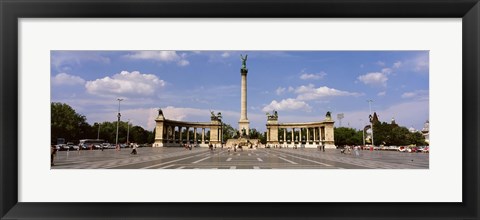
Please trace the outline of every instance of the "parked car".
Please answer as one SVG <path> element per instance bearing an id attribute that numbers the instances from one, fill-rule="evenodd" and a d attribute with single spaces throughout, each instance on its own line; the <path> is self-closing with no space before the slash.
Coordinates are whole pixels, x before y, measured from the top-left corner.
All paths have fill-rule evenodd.
<path id="1" fill-rule="evenodd" d="M 67 150 L 72 149 L 73 149 L 74 144 L 71 142 L 67 142 L 66 146 Z"/>
<path id="2" fill-rule="evenodd" d="M 419 152 L 419 149 L 416 147 L 410 147 L 412 148 L 408 148 L 408 152 L 410 153 L 414 153 Z"/>
<path id="3" fill-rule="evenodd" d="M 101 149 L 103 147 L 102 144 L 96 144 L 92 147 L 94 147 L 94 149 Z"/>
<path id="4" fill-rule="evenodd" d="M 427 146 L 423 148 L 422 147 L 421 152 L 425 153 L 429 153 L 429 146 Z"/>
<path id="5" fill-rule="evenodd" d="M 64 150 L 65 151 L 70 149 L 70 146 L 66 144 L 61 144 L 60 147 L 59 151 L 60 150 Z"/>
<path id="6" fill-rule="evenodd" d="M 407 152 L 407 148 L 403 146 L 400 146 L 398 149 L 399 152 Z"/>

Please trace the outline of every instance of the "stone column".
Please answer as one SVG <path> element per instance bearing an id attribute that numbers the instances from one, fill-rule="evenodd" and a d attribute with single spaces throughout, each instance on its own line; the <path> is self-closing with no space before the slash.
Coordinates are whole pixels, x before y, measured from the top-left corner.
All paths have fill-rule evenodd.
<path id="1" fill-rule="evenodd" d="M 191 143 L 189 141 L 189 127 L 186 127 L 186 132 L 187 138 L 186 136 L 187 142 L 187 144 Z"/>
<path id="2" fill-rule="evenodd" d="M 241 133 L 244 128 L 245 130 L 246 135 L 249 135 L 249 121 L 247 115 L 247 76 L 248 70 L 242 67 L 241 72 L 241 113 L 239 123 L 239 130 Z"/>
<path id="3" fill-rule="evenodd" d="M 201 144 L 205 144 L 205 138 L 204 140 L 205 134 L 205 128 L 202 128 L 202 139 Z"/>
<path id="4" fill-rule="evenodd" d="M 197 129 L 195 126 L 193 132 L 194 130 L 194 143 L 197 143 Z"/>
<path id="5" fill-rule="evenodd" d="M 173 126 L 172 135 L 172 143 L 175 143 L 176 135 L 175 134 L 176 130 L 176 126 Z"/>
<path id="6" fill-rule="evenodd" d="M 295 133 L 294 134 L 295 128 L 292 128 L 292 132 L 291 141 L 293 145 L 294 141 L 294 137 Z"/>
<path id="7" fill-rule="evenodd" d="M 316 140 L 316 127 L 313 127 L 313 142 L 317 141 Z"/>
<path id="8" fill-rule="evenodd" d="M 307 145 L 309 142 L 309 129 L 311 128 L 307 127 L 306 130 L 306 139 Z"/>
<path id="9" fill-rule="evenodd" d="M 284 128 L 284 137 L 283 142 L 286 143 L 286 128 Z"/>
<path id="10" fill-rule="evenodd" d="M 299 143 L 303 142 L 302 141 L 302 128 L 299 128 Z"/>
<path id="11" fill-rule="evenodd" d="M 181 143 L 182 145 L 183 141 L 183 136 L 182 138 L 183 135 L 182 134 L 183 132 L 182 131 L 183 127 L 179 127 L 179 143 Z"/>

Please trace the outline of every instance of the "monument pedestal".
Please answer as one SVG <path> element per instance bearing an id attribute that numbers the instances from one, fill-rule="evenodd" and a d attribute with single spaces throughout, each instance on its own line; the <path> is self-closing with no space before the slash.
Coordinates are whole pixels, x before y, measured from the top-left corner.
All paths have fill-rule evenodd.
<path id="1" fill-rule="evenodd" d="M 245 130 L 245 135 L 248 136 L 249 134 L 249 121 L 247 120 L 241 120 L 238 122 L 239 126 L 239 131 L 242 136 L 242 132 L 244 128 Z"/>
<path id="2" fill-rule="evenodd" d="M 241 137 L 242 138 L 234 139 L 228 139 L 226 143 L 226 147 L 232 147 L 236 145 L 237 147 L 240 146 L 244 147 L 244 149 L 249 149 L 250 145 L 252 145 L 253 149 L 254 149 L 256 145 L 259 146 L 261 142 L 260 141 L 259 139 L 252 139 Z"/>

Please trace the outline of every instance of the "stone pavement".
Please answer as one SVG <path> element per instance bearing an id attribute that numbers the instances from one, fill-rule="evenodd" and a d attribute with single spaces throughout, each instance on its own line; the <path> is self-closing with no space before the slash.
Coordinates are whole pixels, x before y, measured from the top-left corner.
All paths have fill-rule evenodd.
<path id="1" fill-rule="evenodd" d="M 263 148 L 239 150 L 236 151 L 218 148 L 213 152 L 205 148 L 195 148 L 189 151 L 182 148 L 138 148 L 138 155 L 130 155 L 131 149 L 123 149 L 119 151 L 108 149 L 103 151 L 97 150 L 71 151 L 58 151 L 55 160 L 55 165 L 51 169 L 429 169 L 429 154 L 421 153 L 410 153 L 382 151 L 360 151 L 358 156 L 353 152 L 349 154 L 341 154 L 340 150 L 328 149 L 324 152 L 314 149 L 267 149 Z"/>

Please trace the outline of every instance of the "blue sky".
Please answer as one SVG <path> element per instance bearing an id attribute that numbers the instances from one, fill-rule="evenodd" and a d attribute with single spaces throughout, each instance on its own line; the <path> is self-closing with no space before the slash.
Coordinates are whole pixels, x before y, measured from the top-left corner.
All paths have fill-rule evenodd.
<path id="1" fill-rule="evenodd" d="M 167 119 L 205 122 L 209 121 L 210 110 L 223 112 L 225 122 L 236 128 L 240 115 L 240 71 L 241 65 L 240 54 L 248 54 L 247 67 L 249 69 L 247 81 L 248 101 L 248 117 L 252 128 L 265 132 L 266 117 L 264 113 L 278 110 L 279 122 L 306 122 L 323 120 L 326 112 L 331 111 L 337 127 L 341 124 L 336 114 L 344 113 L 341 126 L 359 129 L 368 122 L 369 106 L 368 100 L 373 100 L 371 107 L 379 116 L 381 121 L 390 121 L 393 117 L 400 125 L 421 129 L 429 116 L 429 51 L 51 51 L 51 101 L 68 103 L 79 113 L 86 116 L 89 123 L 108 121 L 115 121 L 118 108 L 117 98 L 124 98 L 121 104 L 122 120 L 129 120 L 134 123 L 152 131 L 158 108 L 162 108 Z"/>

